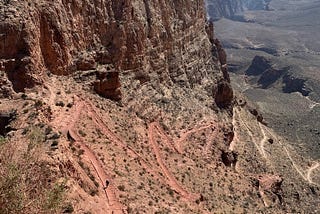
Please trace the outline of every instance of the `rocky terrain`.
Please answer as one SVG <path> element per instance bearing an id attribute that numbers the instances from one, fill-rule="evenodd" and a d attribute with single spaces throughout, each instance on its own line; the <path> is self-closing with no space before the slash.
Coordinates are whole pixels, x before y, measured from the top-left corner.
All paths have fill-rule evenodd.
<path id="1" fill-rule="evenodd" d="M 298 212 L 317 213 L 319 201 L 319 162 L 300 155 L 285 137 L 279 135 L 269 127 L 260 112 L 238 92 L 232 90 L 226 63 L 226 53 L 215 36 L 213 24 L 207 21 L 205 6 L 202 1 L 146 1 L 142 0 L 62 1 L 13 1 L 0 1 L 0 69 L 1 75 L 0 126 L 0 213 L 220 213 L 293 213 Z"/>
<path id="2" fill-rule="evenodd" d="M 317 160 L 320 154 L 319 145 L 319 103 L 319 59 L 319 42 L 317 41 L 320 31 L 318 27 L 318 17 L 319 1 L 288 1 L 272 0 L 269 4 L 269 11 L 254 10 L 245 12 L 242 16 L 242 21 L 232 21 L 224 18 L 215 23 L 217 36 L 221 38 L 229 58 L 229 69 L 239 75 L 234 75 L 234 87 L 238 87 L 252 100 L 258 103 L 272 127 L 280 134 L 286 135 L 293 143 L 298 151 Z"/>

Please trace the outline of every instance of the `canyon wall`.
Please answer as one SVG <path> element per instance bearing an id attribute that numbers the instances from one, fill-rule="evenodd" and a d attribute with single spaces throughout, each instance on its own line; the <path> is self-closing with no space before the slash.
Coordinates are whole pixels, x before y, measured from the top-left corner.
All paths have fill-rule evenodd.
<path id="1" fill-rule="evenodd" d="M 103 67 L 111 68 L 112 72 L 140 72 L 157 74 L 157 78 L 162 82 L 172 84 L 176 83 L 185 86 L 191 87 L 195 84 L 210 82 L 211 86 L 223 79 L 218 60 L 219 56 L 213 57 L 211 50 L 215 51 L 215 46 L 207 35 L 206 28 L 206 14 L 203 1 L 163 0 L 152 1 L 140 0 L 99 1 L 89 0 L 80 1 L 74 0 L 61 0 L 59 1 L 12 1 L 0 4 L 1 16 L 0 33 L 1 37 L 0 48 L 0 70 L 4 71 L 16 92 L 22 91 L 26 88 L 41 82 L 44 74 L 49 73 L 60 75 L 67 75 L 78 70 L 88 70 Z"/>

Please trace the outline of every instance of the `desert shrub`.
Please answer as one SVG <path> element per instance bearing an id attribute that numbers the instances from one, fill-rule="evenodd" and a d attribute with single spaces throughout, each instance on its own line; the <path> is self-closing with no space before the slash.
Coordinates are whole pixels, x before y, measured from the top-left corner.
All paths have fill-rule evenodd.
<path id="1" fill-rule="evenodd" d="M 49 211 L 52 211 L 59 210 L 63 201 L 63 198 L 65 190 L 65 183 L 63 182 L 61 183 L 55 183 L 53 187 L 48 191 L 47 190 L 46 198 L 45 209 Z"/>
<path id="2" fill-rule="evenodd" d="M 5 143 L 6 143 L 7 139 L 3 136 L 0 135 L 0 146 Z"/>
<path id="3" fill-rule="evenodd" d="M 77 132 L 83 137 L 87 136 L 86 135 L 86 133 L 84 131 L 80 130 Z"/>
<path id="4" fill-rule="evenodd" d="M 29 133 L 27 137 L 28 137 L 29 142 L 28 147 L 28 151 L 29 151 L 40 145 L 41 143 L 45 141 L 45 134 L 41 128 L 36 126 L 35 126 L 31 128 Z"/>
<path id="5" fill-rule="evenodd" d="M 119 185 L 118 188 L 120 191 L 125 191 L 125 186 L 123 185 Z"/>
<path id="6" fill-rule="evenodd" d="M 57 182 L 56 176 L 50 170 L 47 163 L 38 158 L 44 153 L 40 150 L 32 150 L 34 152 L 17 150 L 16 147 L 16 143 L 10 142 L 10 140 L 4 144 L 0 144 L 0 214 L 17 214 L 40 213 L 60 213 L 64 199 L 65 187 L 64 182 Z"/>
<path id="7" fill-rule="evenodd" d="M 74 212 L 74 209 L 71 203 L 68 203 L 63 209 L 63 213 L 70 213 Z"/>
<path id="8" fill-rule="evenodd" d="M 34 107 L 37 109 L 41 108 L 44 104 L 41 100 L 36 100 L 34 104 Z"/>
<path id="9" fill-rule="evenodd" d="M 21 176 L 19 170 L 17 166 L 13 164 L 9 164 L 6 166 L 2 166 L 1 169 L 1 174 L 3 173 L 2 172 L 6 173 L 5 175 L 1 175 L 0 179 L 0 196 L 1 194 L 0 201 L 1 213 L 19 213 L 23 208 L 23 195 L 20 189 Z"/>

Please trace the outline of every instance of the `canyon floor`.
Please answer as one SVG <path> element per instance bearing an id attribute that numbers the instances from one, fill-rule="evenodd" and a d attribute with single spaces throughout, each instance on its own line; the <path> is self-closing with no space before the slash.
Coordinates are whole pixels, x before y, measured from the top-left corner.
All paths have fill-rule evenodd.
<path id="1" fill-rule="evenodd" d="M 233 80 L 233 86 L 244 93 L 248 98 L 257 104 L 271 127 L 279 134 L 288 138 L 296 149 L 303 155 L 319 161 L 320 155 L 320 147 L 319 118 L 320 114 L 319 101 L 320 90 L 319 86 L 320 78 L 319 65 L 320 59 L 320 45 L 318 39 L 320 35 L 318 11 L 320 7 L 319 1 L 287 1 L 273 0 L 270 4 L 270 10 L 248 11 L 242 15 L 241 21 L 222 19 L 215 23 L 217 36 L 221 39 L 227 52 L 230 71 L 235 72 L 231 75 Z M 256 73 L 251 72 L 256 69 Z"/>

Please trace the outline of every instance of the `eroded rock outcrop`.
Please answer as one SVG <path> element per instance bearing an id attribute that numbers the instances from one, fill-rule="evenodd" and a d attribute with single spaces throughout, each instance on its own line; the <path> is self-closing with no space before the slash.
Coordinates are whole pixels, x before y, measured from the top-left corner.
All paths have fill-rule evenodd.
<path id="1" fill-rule="evenodd" d="M 218 83 L 217 87 L 214 90 L 213 94 L 215 98 L 215 102 L 219 108 L 226 108 L 230 106 L 231 106 L 233 99 L 233 92 L 232 88 L 230 84 L 230 77 L 228 71 L 227 60 L 227 56 L 225 51 L 222 46 L 220 41 L 216 38 L 214 36 L 214 28 L 213 24 L 210 20 L 206 27 L 206 29 L 208 36 L 213 48 L 212 47 L 212 52 L 215 56 L 222 72 L 223 77 L 222 81 Z"/>
<path id="2" fill-rule="evenodd" d="M 282 204 L 283 200 L 282 195 L 282 188 L 281 188 L 283 180 L 279 175 L 260 175 L 258 178 L 258 187 L 263 201 L 266 207 L 270 206 L 274 204 Z"/>
<path id="3" fill-rule="evenodd" d="M 290 67 L 276 67 L 278 66 L 272 64 L 270 60 L 271 59 L 265 58 L 267 57 L 256 55 L 253 59 L 249 68 L 245 71 L 246 75 L 251 76 L 253 76 L 253 81 L 255 82 L 254 78 L 257 77 L 257 82 L 258 86 L 264 89 L 271 87 L 275 83 L 283 76 L 288 72 L 289 68 Z"/>
<path id="4" fill-rule="evenodd" d="M 223 81 L 219 83 L 218 84 L 214 94 L 215 96 L 215 101 L 218 107 L 223 108 L 227 108 L 231 106 L 233 101 L 233 91 L 230 84 L 226 81 Z"/>
<path id="5" fill-rule="evenodd" d="M 0 64 L 0 98 L 6 98 L 11 96 L 12 94 L 12 87 L 11 83 L 8 79 L 6 73 L 2 70 L 1 69 L 1 62 Z"/>
<path id="6" fill-rule="evenodd" d="M 223 151 L 221 157 L 222 161 L 225 165 L 226 166 L 230 167 L 234 167 L 237 161 L 238 155 L 238 154 L 232 151 Z"/>
<path id="7" fill-rule="evenodd" d="M 214 39 L 213 42 L 216 48 L 217 56 L 220 63 L 220 67 L 222 71 L 224 79 L 228 82 L 230 83 L 230 79 L 228 71 L 227 60 L 227 55 L 220 42 L 218 39 Z"/>
<path id="8" fill-rule="evenodd" d="M 274 83 L 283 75 L 287 72 L 287 69 L 280 69 L 270 68 L 264 72 L 261 76 L 258 81 L 258 85 L 259 84 L 261 88 L 265 89 L 272 85 Z"/>
<path id="9" fill-rule="evenodd" d="M 94 84 L 94 90 L 100 95 L 106 98 L 108 98 L 116 101 L 121 100 L 121 94 L 120 87 L 121 85 L 119 77 L 119 72 L 113 72 L 115 71 L 111 72 L 99 72 L 97 76 L 98 77 Z"/>

